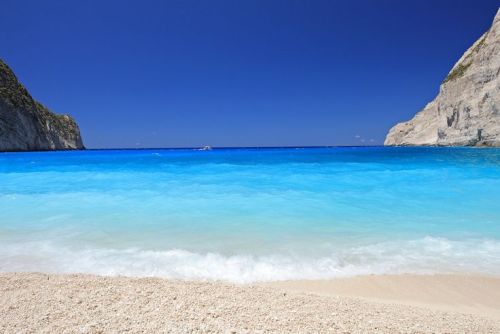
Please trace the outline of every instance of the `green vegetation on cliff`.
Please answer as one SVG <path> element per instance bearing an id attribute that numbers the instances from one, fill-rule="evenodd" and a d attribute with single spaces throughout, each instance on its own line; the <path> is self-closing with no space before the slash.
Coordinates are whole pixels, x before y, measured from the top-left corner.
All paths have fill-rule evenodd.
<path id="1" fill-rule="evenodd" d="M 33 99 L 25 87 L 20 83 L 15 75 L 8 65 L 0 59 L 0 151 L 46 150 L 77 149 L 84 149 L 78 126 L 74 120 L 69 116 L 65 115 L 57 115 L 41 104 Z"/>

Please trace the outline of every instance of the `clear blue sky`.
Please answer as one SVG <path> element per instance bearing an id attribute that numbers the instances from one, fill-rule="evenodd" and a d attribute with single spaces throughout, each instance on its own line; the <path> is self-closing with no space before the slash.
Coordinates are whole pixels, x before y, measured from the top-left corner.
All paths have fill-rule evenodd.
<path id="1" fill-rule="evenodd" d="M 440 83 L 461 55 L 490 25 L 499 5 L 498 0 L 442 1 L 437 0 L 295 1 L 254 0 L 113 1 L 30 1 L 2 0 L 0 15 L 0 55 L 13 69 L 35 98 L 56 112 L 73 115 L 79 123 L 86 146 L 90 148 L 130 147 L 258 146 L 382 144 L 387 130 L 396 122 L 408 119 L 436 95 Z"/>

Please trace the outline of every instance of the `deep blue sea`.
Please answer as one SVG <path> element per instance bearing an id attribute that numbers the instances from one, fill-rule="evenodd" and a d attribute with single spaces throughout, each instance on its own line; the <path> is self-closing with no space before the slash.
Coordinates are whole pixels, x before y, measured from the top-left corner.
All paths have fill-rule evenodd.
<path id="1" fill-rule="evenodd" d="M 336 148 L 215 149 L 211 151 L 189 149 L 101 150 L 0 154 L 0 271 L 82 272 L 109 275 L 156 276 L 171 278 L 220 280 L 246 282 L 297 279 L 320 279 L 364 274 L 469 272 L 500 275 L 500 149 L 345 147 Z"/>

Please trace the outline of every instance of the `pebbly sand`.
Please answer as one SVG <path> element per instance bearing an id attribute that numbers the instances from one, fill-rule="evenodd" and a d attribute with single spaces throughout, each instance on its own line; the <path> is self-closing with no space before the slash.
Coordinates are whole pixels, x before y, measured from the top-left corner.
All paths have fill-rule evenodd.
<path id="1" fill-rule="evenodd" d="M 324 281 L 301 281 L 243 285 L 207 282 L 188 282 L 149 278 L 104 277 L 85 275 L 66 275 L 31 273 L 0 273 L 0 333 L 30 333 L 34 332 L 53 333 L 189 333 L 297 333 L 500 333 L 500 278 L 451 275 L 419 276 L 412 275 L 390 276 L 372 276 Z"/>

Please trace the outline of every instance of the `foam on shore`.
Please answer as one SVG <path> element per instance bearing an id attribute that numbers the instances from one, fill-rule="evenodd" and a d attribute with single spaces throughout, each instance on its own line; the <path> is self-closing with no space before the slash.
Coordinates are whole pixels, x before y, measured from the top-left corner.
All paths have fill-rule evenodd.
<path id="1" fill-rule="evenodd" d="M 327 279 L 360 275 L 413 273 L 418 274 L 441 273 L 475 273 L 493 275 L 500 275 L 500 243 L 492 240 L 465 240 L 455 241 L 447 239 L 426 237 L 422 239 L 378 243 L 360 247 L 352 247 L 335 251 L 328 255 L 317 256 L 296 254 L 246 255 L 224 255 L 216 253 L 207 253 L 203 254 L 176 249 L 170 250 L 143 250 L 135 248 L 120 249 L 64 247 L 54 242 L 48 241 L 5 243 L 0 246 L 0 272 L 31 271 L 58 273 L 83 273 L 112 276 L 119 275 L 142 277 L 157 277 L 190 280 L 219 280 L 237 283 L 263 282 L 268 281 Z"/>

